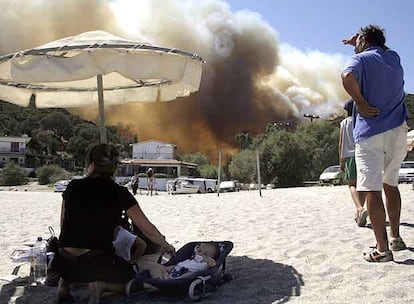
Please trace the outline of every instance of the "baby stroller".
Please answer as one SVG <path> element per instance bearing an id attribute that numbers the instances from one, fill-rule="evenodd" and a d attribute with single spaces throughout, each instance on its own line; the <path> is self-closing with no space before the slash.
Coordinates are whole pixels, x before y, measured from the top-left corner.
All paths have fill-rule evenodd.
<path id="1" fill-rule="evenodd" d="M 231 275 L 225 273 L 226 263 L 226 258 L 232 249 L 233 247 L 233 243 L 229 241 L 222 241 L 220 242 L 215 242 L 219 249 L 219 254 L 216 260 L 216 266 L 205 270 L 192 273 L 190 276 L 182 278 L 167 279 L 151 278 L 148 270 L 145 270 L 138 273 L 136 279 L 142 282 L 150 284 L 155 287 L 163 296 L 184 297 L 187 295 L 193 300 L 198 300 L 206 297 L 219 288 L 224 283 L 228 282 L 232 279 Z M 203 242 L 189 242 L 177 251 L 175 256 L 162 265 L 171 266 L 190 258 L 193 254 L 196 245 Z"/>

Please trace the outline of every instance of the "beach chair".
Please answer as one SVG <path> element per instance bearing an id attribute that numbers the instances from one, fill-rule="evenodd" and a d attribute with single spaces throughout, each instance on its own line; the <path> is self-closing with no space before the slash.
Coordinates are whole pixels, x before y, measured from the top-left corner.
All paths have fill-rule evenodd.
<path id="1" fill-rule="evenodd" d="M 151 278 L 148 270 L 145 270 L 138 273 L 136 277 L 137 280 L 154 286 L 162 296 L 175 297 L 188 297 L 193 300 L 198 300 L 207 297 L 220 287 L 224 283 L 231 281 L 232 277 L 231 275 L 225 273 L 226 265 L 226 258 L 232 249 L 233 247 L 233 243 L 229 241 L 222 241 L 218 242 L 213 242 L 218 245 L 219 251 L 219 255 L 216 260 L 216 266 L 203 271 L 194 272 L 189 276 L 184 278 L 164 279 L 158 279 Z M 176 252 L 176 255 L 171 258 L 166 263 L 162 264 L 166 266 L 171 266 L 190 258 L 193 254 L 196 245 L 203 242 L 190 242 L 185 245 Z"/>

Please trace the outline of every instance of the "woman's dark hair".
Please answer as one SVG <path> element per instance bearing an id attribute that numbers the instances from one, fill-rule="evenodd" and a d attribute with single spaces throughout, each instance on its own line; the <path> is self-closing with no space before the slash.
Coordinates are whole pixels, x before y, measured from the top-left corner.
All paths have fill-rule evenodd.
<path id="1" fill-rule="evenodd" d="M 87 168 L 91 163 L 94 163 L 95 167 L 91 175 L 93 176 L 112 177 L 117 169 L 119 153 L 114 145 L 102 143 L 100 144 L 95 144 L 90 147 L 87 154 L 86 159 L 86 164 Z"/>
<path id="2" fill-rule="evenodd" d="M 366 42 L 371 46 L 377 46 L 384 47 L 385 45 L 385 40 L 384 29 L 380 28 L 379 26 L 373 25 L 369 25 L 361 28 L 359 34 L 363 36 L 364 37 Z"/>

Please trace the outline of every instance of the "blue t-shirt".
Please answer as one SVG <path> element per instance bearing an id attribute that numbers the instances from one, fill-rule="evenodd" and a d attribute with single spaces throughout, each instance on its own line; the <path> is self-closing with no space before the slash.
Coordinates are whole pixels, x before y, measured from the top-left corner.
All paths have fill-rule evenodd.
<path id="1" fill-rule="evenodd" d="M 354 122 L 354 138 L 356 142 L 384 132 L 399 126 L 406 120 L 408 116 L 406 107 L 404 102 L 405 98 L 404 88 L 403 71 L 398 54 L 394 51 L 389 49 L 385 50 L 381 47 L 371 47 L 360 53 L 353 55 L 343 72 L 352 72 L 360 86 L 361 92 L 370 105 L 379 108 L 380 114 L 373 118 L 367 118 L 358 114 Z"/>

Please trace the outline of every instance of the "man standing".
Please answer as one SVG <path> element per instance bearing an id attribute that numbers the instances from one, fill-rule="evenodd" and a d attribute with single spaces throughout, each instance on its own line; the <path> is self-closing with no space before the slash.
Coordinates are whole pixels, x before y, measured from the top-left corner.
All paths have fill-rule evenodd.
<path id="1" fill-rule="evenodd" d="M 390 246 L 393 251 L 406 249 L 406 245 L 400 237 L 399 228 L 401 205 L 401 199 L 398 187 L 398 171 L 406 155 L 407 111 L 404 101 L 405 97 L 404 88 L 403 71 L 398 54 L 394 51 L 385 46 L 385 38 L 383 30 L 377 26 L 369 25 L 350 38 L 343 40 L 343 44 L 349 44 L 355 47 L 355 53 L 342 73 L 342 79 L 344 88 L 356 103 L 358 113 L 355 119 L 354 134 L 355 144 L 355 157 L 358 177 L 357 184 L 357 190 L 366 192 L 367 208 L 377 243 L 376 248 L 369 252 L 364 254 L 364 259 L 370 262 L 385 262 L 393 260 L 393 255 L 389 248 L 385 220 L 386 216 L 382 198 L 382 189 L 384 189 L 387 210 L 391 229 L 390 234 Z"/>

